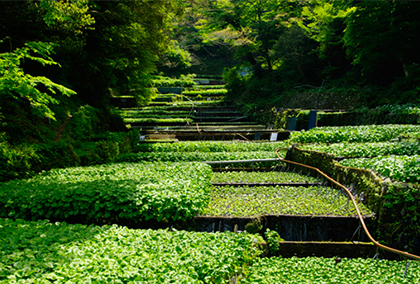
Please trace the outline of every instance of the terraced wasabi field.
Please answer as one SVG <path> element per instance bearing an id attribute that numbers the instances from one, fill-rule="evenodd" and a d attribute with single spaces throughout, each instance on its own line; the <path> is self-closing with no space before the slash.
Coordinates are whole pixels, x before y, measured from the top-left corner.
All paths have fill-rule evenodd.
<path id="1" fill-rule="evenodd" d="M 266 215 L 305 215 L 314 216 L 318 215 L 343 216 L 356 216 L 356 211 L 349 206 L 348 199 L 343 194 L 330 188 L 296 186 L 298 187 L 282 186 L 223 186 L 225 187 L 217 186 L 210 193 L 210 202 L 208 207 L 201 213 L 205 216 L 244 217 L 256 217 Z M 372 212 L 367 208 L 361 205 L 362 214 L 371 216 Z"/>
<path id="2" fill-rule="evenodd" d="M 419 188 L 418 183 L 418 126 L 408 125 L 370 126 L 314 129 L 310 131 L 292 133 L 289 140 L 272 142 L 260 132 L 259 141 L 247 138 L 255 135 L 258 126 L 248 121 L 200 122 L 200 118 L 242 116 L 219 99 L 226 91 L 219 85 L 197 85 L 194 81 L 209 84 L 219 79 L 211 77 L 173 79 L 156 77 L 153 87 L 184 87 L 189 99 L 175 94 L 162 96 L 149 106 L 120 109 L 121 115 L 132 128 L 137 128 L 144 137 L 133 149 L 133 153 L 120 155 L 118 163 L 80 168 L 54 169 L 27 180 L 17 180 L 0 184 L 0 283 L 420 283 L 420 262 L 409 260 L 385 260 L 381 250 L 378 255 L 361 258 L 345 257 L 336 246 L 336 257 L 322 258 L 324 252 L 317 250 L 313 257 L 285 258 L 278 256 L 279 248 L 286 248 L 291 241 L 280 237 L 290 235 L 292 223 L 297 227 L 297 238 L 314 231 L 320 236 L 347 233 L 346 241 L 358 251 L 359 222 L 346 194 L 319 177 L 311 176 L 277 161 L 210 164 L 202 163 L 212 161 L 270 159 L 277 157 L 273 151 L 298 143 L 303 150 L 316 150 L 325 157 L 338 160 L 343 165 L 372 169 L 389 180 L 389 189 L 382 197 L 385 201 L 380 214 L 396 212 L 398 219 L 386 224 L 392 230 L 397 230 L 411 252 L 417 252 L 416 237 L 420 235 L 418 221 Z M 177 141 L 176 135 L 195 127 L 202 139 L 211 137 L 202 135 L 208 129 L 203 123 L 221 128 L 236 136 L 226 134 L 227 141 Z M 365 189 L 354 188 L 364 217 L 379 218 L 367 205 L 366 199 L 373 197 L 358 194 Z M 200 220 L 210 222 L 211 232 L 197 232 L 194 224 Z M 175 135 L 175 137 L 152 141 L 168 143 L 148 143 L 152 134 L 163 135 Z M 175 126 L 163 125 L 177 119 L 194 125 Z M 255 127 L 237 135 L 240 124 Z M 294 245 L 317 245 L 297 239 Z M 385 237 L 380 225 L 374 236 Z M 230 222 L 234 225 L 227 230 L 223 222 Z M 388 235 L 390 244 L 394 244 L 393 235 Z M 398 187 L 397 181 L 404 182 L 404 187 Z M 342 230 L 338 223 L 347 225 Z M 285 157 L 285 149 L 279 153 Z M 303 157 L 312 156 L 309 151 Z"/>

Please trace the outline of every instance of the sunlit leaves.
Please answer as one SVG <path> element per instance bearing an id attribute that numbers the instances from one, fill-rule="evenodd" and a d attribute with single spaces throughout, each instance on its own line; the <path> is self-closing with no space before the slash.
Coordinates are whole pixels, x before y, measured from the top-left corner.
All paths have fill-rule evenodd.
<path id="1" fill-rule="evenodd" d="M 91 27 L 95 22 L 94 18 L 88 13 L 89 7 L 87 0 L 81 0 L 69 2 L 65 1 L 48 1 L 44 0 L 39 2 L 40 7 L 45 8 L 44 21 L 50 28 L 61 29 L 67 32 L 71 32 L 75 34 L 75 35 L 79 35 L 83 33 L 83 29 L 92 29 Z"/>
<path id="2" fill-rule="evenodd" d="M 191 74 L 188 74 L 190 75 L 181 75 L 180 78 L 173 78 L 162 76 L 151 76 L 152 81 L 151 86 L 154 87 L 191 87 L 195 85 L 196 84 L 193 79 L 195 75 Z"/>
<path id="3" fill-rule="evenodd" d="M 137 146 L 136 150 L 140 152 L 238 152 L 273 151 L 273 152 L 280 148 L 285 148 L 289 144 L 286 142 L 260 143 L 241 143 L 229 141 L 184 141 L 170 144 L 142 144 Z"/>
<path id="4" fill-rule="evenodd" d="M 365 125 L 363 126 L 330 127 L 320 127 L 314 128 L 309 131 L 293 132 L 291 135 L 290 140 L 294 142 L 305 143 L 321 143 L 360 142 L 381 142 L 388 141 L 399 136 L 401 134 L 405 134 L 415 132 L 420 132 L 420 125 Z"/>
<path id="5" fill-rule="evenodd" d="M 420 263 L 415 261 L 410 261 L 406 271 L 406 261 L 377 260 L 371 259 L 352 259 L 342 258 L 338 263 L 336 258 L 318 258 L 314 257 L 302 258 L 293 257 L 291 258 L 271 257 L 273 258 L 262 258 L 250 268 L 250 272 L 243 283 L 264 283 L 268 284 L 275 283 L 347 283 L 351 282 L 356 283 L 416 283 L 420 277 Z"/>
<path id="6" fill-rule="evenodd" d="M 343 142 L 345 143 L 323 144 L 311 144 L 303 145 L 302 148 L 305 149 L 319 151 L 328 153 L 333 155 L 337 157 L 371 157 L 393 155 L 416 155 L 420 154 L 420 142 L 414 142 L 413 143 L 407 142 L 389 142 L 367 143 L 353 143 Z"/>
<path id="7" fill-rule="evenodd" d="M 228 233 L 217 233 L 211 234 L 180 231 L 150 230 L 133 230 L 116 226 L 94 226 L 70 225 L 63 223 L 49 223 L 45 221 L 27 222 L 20 220 L 14 221 L 0 218 L 0 245 L 2 249 L 0 256 L 0 283 L 14 283 L 18 281 L 27 281 L 31 283 L 99 282 L 108 283 L 227 283 L 231 276 L 241 273 L 242 267 L 249 264 L 257 252 L 252 246 L 251 239 L 243 235 Z"/>
<path id="8" fill-rule="evenodd" d="M 189 161 L 216 161 L 237 160 L 260 159 L 272 159 L 277 158 L 275 152 L 271 151 L 253 151 L 251 152 L 184 152 L 141 152 L 134 154 L 124 154 L 119 156 L 118 161 L 130 162 L 151 161 L 159 161 L 182 162 Z M 236 164 L 233 166 L 249 166 L 249 163 L 243 163 L 241 164 Z M 255 165 L 256 167 L 265 162 L 256 162 Z M 274 165 L 272 162 L 270 165 Z"/>
<path id="9" fill-rule="evenodd" d="M 24 72 L 21 66 L 25 59 L 35 61 L 43 65 L 59 65 L 49 57 L 53 52 L 53 45 L 49 43 L 37 42 L 29 42 L 25 47 L 16 49 L 12 52 L 4 53 L 0 54 L 0 92 L 2 96 L 24 101 L 28 101 L 34 114 L 43 117 L 47 117 L 51 119 L 55 119 L 54 112 L 50 109 L 49 104 L 58 104 L 58 100 L 52 96 L 57 90 L 64 95 L 69 96 L 76 93 L 75 92 L 59 84 L 53 82 L 49 79 L 43 76 L 33 76 Z M 33 55 L 33 53 L 41 54 L 41 57 Z M 48 92 L 44 91 L 43 88 L 47 88 Z"/>
<path id="10" fill-rule="evenodd" d="M 217 183 L 260 183 L 262 182 L 271 183 L 275 182 L 280 183 L 311 183 L 320 182 L 316 178 L 309 176 L 305 176 L 297 173 L 289 172 L 279 172 L 275 171 L 267 172 L 250 172 L 240 171 L 238 172 L 214 172 L 212 178 L 212 182 Z"/>
<path id="11" fill-rule="evenodd" d="M 34 220 L 46 218 L 57 220 L 67 220 L 72 219 L 82 223 L 90 223 L 107 224 L 111 223 L 134 224 L 147 220 L 155 220 L 161 222 L 176 221 L 180 220 L 184 221 L 195 216 L 208 201 L 207 192 L 210 182 L 211 168 L 203 163 L 185 163 L 181 164 L 165 163 L 145 163 L 141 164 L 117 164 L 80 168 L 56 169 L 29 180 L 14 181 L 0 184 L 1 205 L 0 216 L 5 217 L 30 219 Z"/>
<path id="12" fill-rule="evenodd" d="M 359 168 L 364 168 L 373 170 L 377 172 L 383 176 L 402 182 L 411 182 L 420 183 L 420 155 L 414 155 L 412 156 L 382 156 L 374 158 L 368 159 L 354 159 L 344 160 L 340 162 L 341 165 Z"/>
<path id="13" fill-rule="evenodd" d="M 317 187 L 291 187 L 283 186 L 249 187 L 245 186 L 241 187 L 226 186 L 222 187 L 217 186 L 210 193 L 210 202 L 208 207 L 201 213 L 206 216 L 220 216 L 243 217 L 267 215 L 278 215 L 282 214 L 301 215 L 323 215 L 346 216 L 354 216 L 357 212 L 349 210 L 348 199 L 338 191 L 329 188 Z M 360 203 L 362 214 L 369 215 L 371 214 L 370 210 Z"/>

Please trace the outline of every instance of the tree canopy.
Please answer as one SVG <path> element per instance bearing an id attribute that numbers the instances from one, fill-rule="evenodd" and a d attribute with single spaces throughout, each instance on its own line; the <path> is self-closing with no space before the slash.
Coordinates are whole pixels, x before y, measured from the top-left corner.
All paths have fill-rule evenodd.
<path id="1" fill-rule="evenodd" d="M 282 96 L 282 93 L 298 88 L 308 86 L 309 90 L 318 87 L 340 90 L 347 89 L 350 95 L 359 95 L 361 105 L 374 106 L 387 103 L 419 102 L 419 98 L 417 88 L 420 58 L 418 53 L 420 41 L 418 36 L 420 20 L 416 17 L 420 8 L 420 3 L 415 1 L 379 1 L 291 0 L 286 1 L 236 0 L 193 1 L 190 7 L 195 11 L 196 18 L 190 17 L 189 29 L 184 31 L 194 35 L 201 40 L 188 50 L 194 54 L 203 47 L 209 51 L 213 45 L 226 49 L 234 59 L 234 65 L 250 67 L 252 75 L 247 79 L 248 91 L 254 90 L 259 94 L 268 80 L 277 86 L 276 96 Z M 386 94 L 379 95 L 371 90 L 387 88 Z M 261 85 L 256 87 L 257 82 L 253 76 L 259 79 Z M 353 88 L 359 88 L 357 92 L 351 93 Z M 183 37 L 191 40 L 193 37 Z"/>
<path id="2" fill-rule="evenodd" d="M 78 104 L 87 104 L 106 111 L 111 107 L 109 102 L 111 89 L 113 93 L 134 95 L 139 101 L 148 102 L 154 94 L 147 88 L 149 81 L 149 76 L 157 71 L 157 63 L 171 45 L 170 40 L 174 20 L 183 14 L 184 6 L 183 2 L 166 0 L 120 1 L 50 1 L 46 0 L 30 1 L 0 1 L 0 72 L 3 76 L 0 82 L 0 88 L 4 120 L 10 123 L 17 120 L 15 115 L 23 115 L 18 109 L 25 109 L 27 103 L 31 106 L 30 110 L 40 116 L 55 118 L 51 106 L 62 100 L 61 94 L 67 95 L 77 93 L 73 100 L 78 100 Z M 71 109 L 61 109 L 67 114 Z M 11 101 L 11 97 L 20 101 Z"/>
<path id="3" fill-rule="evenodd" d="M 229 91 L 245 101 L 250 98 L 261 97 L 260 103 L 285 103 L 284 94 L 292 92 L 300 93 L 326 90 L 330 93 L 343 92 L 349 96 L 357 96 L 360 105 L 374 106 L 393 102 L 402 103 L 419 101 L 418 90 L 420 56 L 418 52 L 420 45 L 420 21 L 417 16 L 420 9 L 420 2 L 412 1 L 263 0 L 175 0 L 95 1 L 82 0 L 74 1 L 29 0 L 25 1 L 0 1 L 0 78 L 3 121 L 10 121 L 23 114 L 17 109 L 28 109 L 31 114 L 37 117 L 65 119 L 68 113 L 74 112 L 70 104 L 58 109 L 56 103 L 67 100 L 67 95 L 76 93 L 71 100 L 77 105 L 87 104 L 110 114 L 110 94 L 133 95 L 139 102 L 146 103 L 155 95 L 150 88 L 151 76 L 162 72 L 168 76 L 186 73 L 221 74 L 224 68 L 232 68 L 226 74 L 229 86 L 243 86 Z"/>

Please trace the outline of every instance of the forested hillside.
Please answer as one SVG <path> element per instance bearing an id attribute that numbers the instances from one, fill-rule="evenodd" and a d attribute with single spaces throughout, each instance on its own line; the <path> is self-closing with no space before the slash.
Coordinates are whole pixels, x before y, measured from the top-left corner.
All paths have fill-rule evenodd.
<path id="1" fill-rule="evenodd" d="M 152 94 L 148 89 L 148 75 L 157 71 L 156 64 L 158 57 L 166 51 L 169 45 L 169 35 L 173 28 L 172 21 L 183 12 L 183 6 L 175 1 L 83 1 L 1 1 L 0 6 L 0 27 L 1 75 L 0 84 L 1 100 L 3 129 L 16 140 L 20 142 L 28 137 L 27 133 L 16 132 L 37 131 L 31 135 L 35 142 L 54 140 L 55 132 L 68 116 L 76 115 L 81 119 L 92 119 L 96 115 L 100 117 L 101 124 L 91 126 L 103 130 L 117 128 L 113 124 L 109 102 L 110 92 L 135 95 L 139 101 L 148 101 Z M 45 117 L 49 119 L 46 125 Z"/>
<path id="2" fill-rule="evenodd" d="M 228 67 L 224 74 L 232 97 L 244 103 L 249 104 L 249 108 L 262 107 L 330 108 L 375 107 L 379 105 L 397 103 L 418 103 L 419 55 L 420 40 L 418 36 L 420 27 L 417 15 L 420 8 L 420 3 L 416 1 L 334 1 L 318 0 L 302 1 L 254 0 L 252 1 L 195 1 L 195 5 L 188 9 L 177 36 L 179 43 L 189 48 L 195 58 L 212 58 L 214 62 L 202 60 L 204 67 L 215 70 L 214 61 L 218 60 L 216 66 Z M 259 103 L 255 105 L 257 96 Z"/>

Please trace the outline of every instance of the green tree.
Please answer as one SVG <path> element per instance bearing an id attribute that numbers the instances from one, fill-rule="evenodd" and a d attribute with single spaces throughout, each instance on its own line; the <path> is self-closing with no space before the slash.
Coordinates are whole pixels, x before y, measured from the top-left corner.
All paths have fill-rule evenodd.
<path id="1" fill-rule="evenodd" d="M 418 51 L 420 50 L 420 20 L 418 16 L 420 12 L 420 2 L 414 1 L 363 1 L 356 4 L 354 8 L 346 19 L 346 29 L 344 37 L 344 42 L 348 53 L 354 64 L 360 65 L 364 71 L 371 72 L 380 70 L 385 71 L 392 75 L 404 74 L 406 76 L 410 76 L 411 70 L 420 64 L 420 56 Z"/>
<path id="2" fill-rule="evenodd" d="M 165 53 L 170 43 L 169 36 L 172 31 L 172 20 L 182 15 L 185 4 L 179 1 L 161 0 L 112 1 L 52 1 L 46 0 L 30 1 L 0 1 L 0 39 L 7 39 L 0 43 L 0 52 L 5 53 L 8 61 L 3 61 L 2 65 L 9 64 L 13 57 L 13 64 L 24 70 L 23 77 L 27 82 L 39 81 L 33 90 L 31 108 L 24 107 L 27 98 L 25 93 L 18 95 L 17 90 L 10 91 L 21 101 L 12 100 L 10 95 L 5 96 L 11 107 L 2 109 L 5 120 L 12 119 L 16 129 L 21 129 L 20 137 L 41 122 L 32 120 L 26 116 L 28 111 L 49 117 L 57 117 L 61 121 L 66 119 L 68 113 L 76 113 L 78 107 L 87 103 L 102 110 L 100 114 L 103 130 L 111 124 L 109 120 L 111 113 L 109 109 L 110 89 L 123 93 L 129 93 L 144 101 L 150 100 L 152 93 L 148 91 L 149 75 L 157 70 L 156 66 L 160 55 Z M 19 54 L 20 62 L 11 54 L 15 52 L 29 52 L 27 44 L 31 42 L 54 44 L 54 61 L 49 57 L 51 52 L 37 56 L 46 60 L 44 68 L 39 68 L 39 62 Z M 57 91 L 60 84 L 77 92 L 77 96 L 73 96 L 71 100 L 52 92 Z M 54 124 L 43 127 L 52 131 L 59 126 Z M 53 106 L 57 101 L 66 101 L 65 105 Z M 37 52 L 47 52 L 38 47 Z M 61 67 L 57 64 L 46 63 L 59 62 Z M 9 130 L 13 131 L 11 124 L 9 124 Z M 42 134 L 34 136 L 41 137 L 46 135 Z M 7 88 L 11 88 L 10 83 Z"/>
<path id="3" fill-rule="evenodd" d="M 90 12 L 95 17 L 95 30 L 87 31 L 86 45 L 80 53 L 76 51 L 64 55 L 62 60 L 69 68 L 69 72 L 65 74 L 83 99 L 83 100 L 96 107 L 105 108 L 109 102 L 108 91 L 111 87 L 117 92 L 136 96 L 140 101 L 148 102 L 153 94 L 146 88 L 149 83 L 148 76 L 157 70 L 156 65 L 159 60 L 159 56 L 164 54 L 170 45 L 169 36 L 172 30 L 172 19 L 181 15 L 183 10 L 183 5 L 178 2 L 163 0 L 149 1 L 98 1 L 94 3 Z M 72 73 L 71 70 L 78 70 Z"/>
<path id="4" fill-rule="evenodd" d="M 260 0 L 250 0 L 224 1 L 220 0 L 218 1 L 209 1 L 207 6 L 205 6 L 201 9 L 203 16 L 196 24 L 204 42 L 210 42 L 214 44 L 223 44 L 231 47 L 236 56 L 245 60 L 254 67 L 259 65 L 270 71 L 274 68 L 270 52 L 283 29 L 288 24 L 288 20 L 296 14 L 300 7 L 299 1 Z"/>
<path id="5" fill-rule="evenodd" d="M 283 64 L 286 64 L 291 67 L 295 67 L 302 79 L 308 85 L 310 81 L 306 74 L 305 69 L 305 65 L 317 60 L 313 55 L 313 51 L 317 46 L 316 42 L 310 39 L 308 35 L 297 25 L 292 25 L 291 27 L 287 28 L 285 32 L 280 36 L 273 48 L 271 55 L 274 58 L 278 58 L 283 60 Z"/>
<path id="6" fill-rule="evenodd" d="M 308 34 L 310 38 L 318 43 L 317 47 L 313 50 L 317 52 L 320 59 L 324 61 L 326 66 L 323 72 L 327 79 L 336 79 L 345 72 L 339 70 L 346 70 L 351 62 L 347 58 L 343 42 L 344 32 L 346 28 L 345 21 L 348 16 L 354 9 L 350 2 L 331 0 L 311 0 L 302 10 L 302 15 L 297 21 L 298 25 Z"/>
<path id="7" fill-rule="evenodd" d="M 1 53 L 0 56 L 0 97 L 1 105 L 7 105 L 7 101 L 12 100 L 29 103 L 33 114 L 42 117 L 46 117 L 55 120 L 54 112 L 50 108 L 50 104 L 56 104 L 59 102 L 53 95 L 58 91 L 62 94 L 68 96 L 75 94 L 75 92 L 59 84 L 53 82 L 49 79 L 43 76 L 33 76 L 23 71 L 22 64 L 24 60 L 31 60 L 39 63 L 43 66 L 50 65 L 59 65 L 49 56 L 53 53 L 52 44 L 40 42 L 27 42 L 23 48 L 16 48 L 13 52 Z M 38 53 L 41 57 L 35 55 Z"/>

